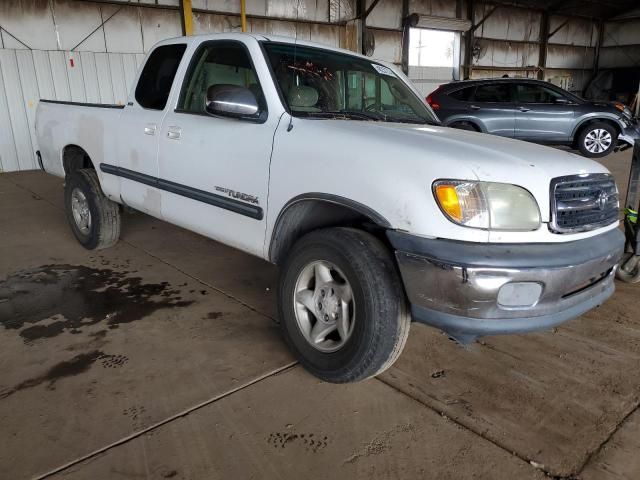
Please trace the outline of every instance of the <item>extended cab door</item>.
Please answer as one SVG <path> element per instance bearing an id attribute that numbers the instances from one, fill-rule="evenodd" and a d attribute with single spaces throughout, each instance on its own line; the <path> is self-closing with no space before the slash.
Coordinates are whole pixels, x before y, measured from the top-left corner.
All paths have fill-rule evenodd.
<path id="1" fill-rule="evenodd" d="M 496 83 L 481 84 L 477 86 L 468 106 L 470 114 L 476 116 L 484 125 L 488 133 L 508 137 L 514 137 L 515 119 L 515 110 L 510 85 L 506 82 L 494 82 Z"/>
<path id="2" fill-rule="evenodd" d="M 270 159 L 274 134 L 280 116 L 268 113 L 261 80 L 256 71 L 248 45 L 244 41 L 234 40 L 203 41 L 195 51 L 183 79 L 175 109 L 168 112 L 159 131 L 159 173 L 162 191 L 162 216 L 167 220 L 248 252 L 263 256 Z M 206 89 L 216 84 L 229 84 L 248 88 L 257 98 L 260 109 L 260 116 L 251 120 L 209 115 L 205 110 Z M 250 47 L 255 48 L 255 58 L 262 53 L 254 40 Z"/>
<path id="3" fill-rule="evenodd" d="M 516 110 L 516 138 L 544 142 L 564 142 L 568 140 L 572 132 L 574 121 L 574 104 L 571 99 L 554 89 L 533 83 L 516 83 L 515 88 Z"/>
<path id="4" fill-rule="evenodd" d="M 186 44 L 170 44 L 157 46 L 147 58 L 134 92 L 120 117 L 119 125 L 114 126 L 117 132 L 116 159 L 117 165 L 100 166 L 107 173 L 118 175 L 121 180 L 121 195 L 124 203 L 134 208 L 157 217 L 161 216 L 160 192 L 156 187 L 158 172 L 157 154 L 159 133 L 162 120 L 167 110 L 168 100 L 173 81 L 186 48 Z"/>

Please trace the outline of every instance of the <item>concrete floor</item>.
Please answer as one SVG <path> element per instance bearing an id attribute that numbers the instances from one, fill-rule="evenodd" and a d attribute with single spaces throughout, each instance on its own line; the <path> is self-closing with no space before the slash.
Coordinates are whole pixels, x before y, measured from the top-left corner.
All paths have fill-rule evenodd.
<path id="1" fill-rule="evenodd" d="M 464 350 L 433 329 L 413 324 L 406 350 L 394 367 L 378 378 L 354 385 L 336 386 L 320 382 L 296 365 L 280 338 L 275 321 L 276 270 L 272 265 L 141 214 L 125 214 L 121 243 L 101 252 L 86 252 L 71 235 L 62 208 L 62 181 L 36 171 L 0 175 L 0 468 L 0 478 L 131 479 L 329 478 L 540 479 L 546 476 L 591 479 L 640 479 L 640 316 L 638 312 L 639 286 L 620 284 L 614 298 L 600 308 L 553 331 L 522 336 L 488 338 Z M 625 188 L 631 153 L 626 151 L 604 160 Z"/>

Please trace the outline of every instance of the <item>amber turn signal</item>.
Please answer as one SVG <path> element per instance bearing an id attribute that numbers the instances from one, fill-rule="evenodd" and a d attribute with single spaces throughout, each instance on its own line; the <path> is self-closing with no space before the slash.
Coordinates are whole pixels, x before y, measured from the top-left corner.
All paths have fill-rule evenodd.
<path id="1" fill-rule="evenodd" d="M 447 215 L 456 220 L 461 221 L 463 217 L 460 202 L 457 193 L 455 185 L 445 184 L 438 184 L 435 188 L 437 198 L 440 205 Z"/>

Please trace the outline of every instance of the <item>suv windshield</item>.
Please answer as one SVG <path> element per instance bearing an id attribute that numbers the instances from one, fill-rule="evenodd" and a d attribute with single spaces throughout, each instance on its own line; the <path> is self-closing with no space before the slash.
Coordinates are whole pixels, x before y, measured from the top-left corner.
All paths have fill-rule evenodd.
<path id="1" fill-rule="evenodd" d="M 424 124 L 439 124 L 438 120 L 404 82 L 389 67 L 357 57 L 317 48 L 288 44 L 265 42 L 264 47 L 282 95 L 292 115 L 296 117 L 353 119 Z"/>

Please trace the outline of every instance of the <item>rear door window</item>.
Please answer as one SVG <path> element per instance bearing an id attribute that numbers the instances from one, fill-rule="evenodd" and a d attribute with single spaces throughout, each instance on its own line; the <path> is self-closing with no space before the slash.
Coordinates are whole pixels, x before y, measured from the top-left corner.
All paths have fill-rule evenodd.
<path id="1" fill-rule="evenodd" d="M 146 109 L 161 110 L 165 108 L 177 70 L 186 48 L 186 44 L 172 44 L 158 47 L 152 52 L 146 62 L 135 90 L 135 98 L 139 105 Z"/>
<path id="2" fill-rule="evenodd" d="M 494 84 L 486 84 L 477 86 L 473 99 L 475 102 L 494 103 L 507 103 L 511 101 L 510 86 L 505 83 L 498 83 Z"/>
<path id="3" fill-rule="evenodd" d="M 463 88 L 450 93 L 449 95 L 450 97 L 460 101 L 469 101 L 473 95 L 473 94 L 475 90 L 475 86 L 464 88 Z"/>

